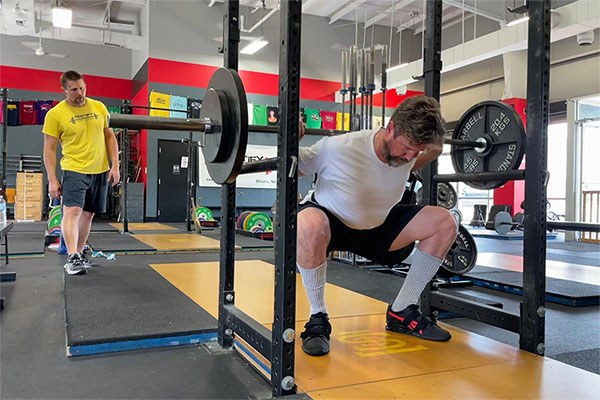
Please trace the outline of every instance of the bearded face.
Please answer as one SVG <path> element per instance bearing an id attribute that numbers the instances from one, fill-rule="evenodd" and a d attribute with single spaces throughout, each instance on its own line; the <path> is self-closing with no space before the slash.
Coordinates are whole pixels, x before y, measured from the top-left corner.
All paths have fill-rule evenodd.
<path id="1" fill-rule="evenodd" d="M 384 160 L 389 166 L 394 167 L 399 167 L 409 162 L 407 158 L 400 156 L 393 156 L 390 144 L 390 139 L 384 138 L 382 142 L 382 153 Z"/>

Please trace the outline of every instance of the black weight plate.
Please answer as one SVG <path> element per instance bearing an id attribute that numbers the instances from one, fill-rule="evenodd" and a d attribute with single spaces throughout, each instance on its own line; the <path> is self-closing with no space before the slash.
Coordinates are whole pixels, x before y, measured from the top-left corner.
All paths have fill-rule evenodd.
<path id="1" fill-rule="evenodd" d="M 451 209 L 457 206 L 457 194 L 453 187 L 449 183 L 443 182 L 439 182 L 437 185 L 437 205 L 447 209 Z M 429 201 L 424 202 L 424 200 L 422 197 L 422 187 L 420 187 L 415 194 L 415 198 L 416 204 L 423 205 L 428 204 Z"/>
<path id="2" fill-rule="evenodd" d="M 231 149 L 234 142 L 233 137 L 227 132 L 223 132 L 221 125 L 221 121 L 230 118 L 229 102 L 224 92 L 210 88 L 206 93 L 203 99 L 201 117 L 210 119 L 213 125 L 210 131 L 205 134 L 204 139 L 204 145 L 202 148 L 205 162 L 210 163 L 219 163 L 225 161 L 231 153 Z"/>
<path id="3" fill-rule="evenodd" d="M 448 183 L 444 182 L 439 182 L 437 185 L 437 205 L 449 210 L 457 206 L 457 194 L 453 186 Z"/>
<path id="4" fill-rule="evenodd" d="M 469 141 L 485 141 L 489 144 L 484 148 L 471 148 L 466 146 L 452 145 L 451 156 L 454 168 L 458 173 L 475 174 L 482 172 L 502 172 L 519 169 L 525 150 L 525 130 L 521 119 L 517 112 L 510 106 L 498 101 L 485 101 L 471 107 L 459 120 L 453 132 L 453 139 Z M 482 190 L 494 189 L 503 185 L 507 181 L 465 182 L 469 186 Z"/>
<path id="5" fill-rule="evenodd" d="M 477 249 L 475 241 L 472 236 L 464 226 L 459 225 L 458 233 L 455 240 L 445 258 L 437 274 L 448 277 L 464 274 L 468 272 L 475 266 L 477 257 Z"/>
<path id="6" fill-rule="evenodd" d="M 236 71 L 224 68 L 218 68 L 212 76 L 209 83 L 207 94 L 213 89 L 214 93 L 203 100 L 200 118 L 208 117 L 221 123 L 221 130 L 219 134 L 211 137 L 212 133 L 205 133 L 205 144 L 202 149 L 208 171 L 213 181 L 219 184 L 229 184 L 235 182 L 243 163 L 247 146 L 248 128 L 247 99 L 241 79 Z M 209 104 L 205 104 L 207 99 Z"/>

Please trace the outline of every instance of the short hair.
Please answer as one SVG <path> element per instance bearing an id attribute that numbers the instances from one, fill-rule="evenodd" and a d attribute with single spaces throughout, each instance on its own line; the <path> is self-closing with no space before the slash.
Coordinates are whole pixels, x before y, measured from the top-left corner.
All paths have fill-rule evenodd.
<path id="1" fill-rule="evenodd" d="M 62 88 L 66 89 L 67 81 L 76 81 L 82 79 L 84 79 L 83 75 L 78 72 L 73 70 L 68 70 L 70 71 L 67 71 L 62 74 L 60 79 Z"/>
<path id="2" fill-rule="evenodd" d="M 394 138 L 402 134 L 408 138 L 410 142 L 420 144 L 443 144 L 443 139 L 445 135 L 445 121 L 441 115 L 441 110 L 439 102 L 434 98 L 423 95 L 406 98 L 397 108 L 396 108 L 391 117 L 394 129 Z"/>

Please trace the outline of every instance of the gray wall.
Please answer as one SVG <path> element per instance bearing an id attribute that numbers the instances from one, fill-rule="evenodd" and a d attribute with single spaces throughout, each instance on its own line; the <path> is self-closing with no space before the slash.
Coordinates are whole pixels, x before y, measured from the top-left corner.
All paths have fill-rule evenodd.
<path id="1" fill-rule="evenodd" d="M 218 2 L 212 7 L 207 7 L 208 1 L 172 1 L 168 2 L 150 2 L 150 27 L 164 27 L 150 29 L 150 57 L 219 66 L 223 64 L 223 56 L 216 52 L 222 41 L 223 4 Z M 330 25 L 325 18 L 303 15 L 301 75 L 305 77 L 336 81 L 340 80 L 341 51 L 346 50 L 355 41 L 354 25 L 344 21 Z M 267 22 L 250 34 L 242 33 L 241 49 L 250 39 L 262 36 L 269 40 L 271 44 L 254 55 L 240 55 L 240 69 L 272 73 L 278 73 L 279 47 L 273 44 L 279 42 L 279 13 L 275 13 Z M 373 43 L 389 43 L 389 30 L 376 25 Z M 245 28 L 250 28 L 264 12 L 250 14 L 247 7 L 241 7 L 240 15 L 246 16 Z M 367 46 L 371 45 L 371 27 L 367 31 Z M 394 46 L 392 59 L 397 60 L 397 50 Z M 362 29 L 358 29 L 362 32 L 358 39 L 361 47 L 363 42 Z"/>

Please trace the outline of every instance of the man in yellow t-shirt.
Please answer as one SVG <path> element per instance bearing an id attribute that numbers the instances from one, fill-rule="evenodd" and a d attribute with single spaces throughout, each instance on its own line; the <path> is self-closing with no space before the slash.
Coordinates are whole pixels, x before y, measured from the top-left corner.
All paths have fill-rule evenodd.
<path id="1" fill-rule="evenodd" d="M 69 275 L 86 274 L 86 267 L 91 266 L 83 253 L 83 249 L 89 235 L 94 214 L 106 212 L 108 184 L 116 185 L 120 180 L 117 143 L 113 130 L 108 127 L 108 111 L 103 103 L 86 97 L 86 86 L 83 76 L 75 71 L 67 71 L 61 75 L 61 87 L 67 97 L 47 113 L 42 131 L 44 135 L 44 161 L 49 183 L 49 194 L 53 199 L 62 197 L 63 213 L 61 230 L 65 241 L 68 255 L 65 270 Z M 63 174 L 61 183 L 58 179 L 56 172 L 57 149 L 60 142 L 63 154 L 60 163 Z"/>

